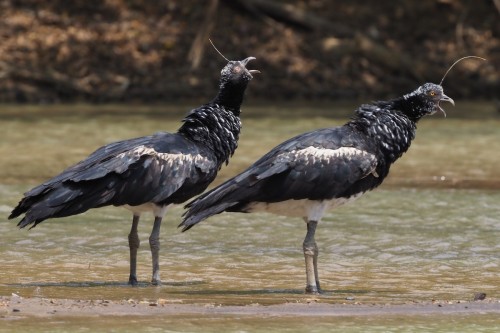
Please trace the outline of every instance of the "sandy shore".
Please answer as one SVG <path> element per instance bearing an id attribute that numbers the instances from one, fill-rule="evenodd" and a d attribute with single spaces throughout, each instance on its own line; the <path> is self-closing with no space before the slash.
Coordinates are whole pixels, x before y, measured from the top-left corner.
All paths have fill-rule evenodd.
<path id="1" fill-rule="evenodd" d="M 188 315 L 192 314 L 207 315 L 232 315 L 265 316 L 269 315 L 280 316 L 372 316 L 395 315 L 462 314 L 500 314 L 500 300 L 488 299 L 481 301 L 431 302 L 425 303 L 391 304 L 331 304 L 314 302 L 306 303 L 286 303 L 266 306 L 257 304 L 242 306 L 219 306 L 211 304 L 174 304 L 164 299 L 159 299 L 155 301 L 145 301 L 127 300 L 122 301 L 100 300 L 82 300 L 35 298 L 26 298 L 13 295 L 13 296 L 0 296 L 0 319 L 34 316 L 41 317 L 66 316 L 122 316 L 175 315 Z"/>

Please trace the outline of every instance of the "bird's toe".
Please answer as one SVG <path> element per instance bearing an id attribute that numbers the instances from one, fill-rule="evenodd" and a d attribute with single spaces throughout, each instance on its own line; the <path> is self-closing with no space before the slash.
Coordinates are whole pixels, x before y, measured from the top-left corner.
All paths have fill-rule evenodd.
<path id="1" fill-rule="evenodd" d="M 316 286 L 307 285 L 305 291 L 306 295 L 307 294 L 319 295 L 323 293 L 323 291 L 319 288 Z"/>
<path id="2" fill-rule="evenodd" d="M 132 286 L 137 286 L 138 284 L 137 278 L 132 276 L 130 276 L 129 279 L 128 284 Z"/>
<path id="3" fill-rule="evenodd" d="M 151 282 L 152 285 L 157 286 L 161 286 L 161 281 L 162 280 L 153 278 Z"/>

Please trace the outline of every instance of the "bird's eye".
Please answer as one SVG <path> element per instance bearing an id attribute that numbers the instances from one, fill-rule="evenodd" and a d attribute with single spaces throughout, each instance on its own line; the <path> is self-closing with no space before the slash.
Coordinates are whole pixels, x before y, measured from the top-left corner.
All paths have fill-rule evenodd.
<path id="1" fill-rule="evenodd" d="M 429 92 L 430 97 L 431 96 L 435 96 L 436 95 L 435 90 L 434 92 L 433 90 Z"/>

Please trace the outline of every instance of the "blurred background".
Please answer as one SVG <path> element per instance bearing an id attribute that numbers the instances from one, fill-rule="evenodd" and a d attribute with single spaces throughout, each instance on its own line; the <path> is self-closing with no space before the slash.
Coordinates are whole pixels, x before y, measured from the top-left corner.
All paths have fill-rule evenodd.
<path id="1" fill-rule="evenodd" d="M 464 61 L 452 71 L 444 84 L 446 93 L 454 98 L 496 100 L 500 94 L 500 0 L 428 0 L 416 1 L 304 0 L 210 0 L 204 1 L 76 0 L 72 1 L 0 0 L 0 103 L 113 102 L 166 103 L 180 101 L 205 102 L 215 94 L 220 71 L 226 62 L 209 46 L 209 37 L 227 58 L 237 60 L 250 56 L 258 57 L 252 66 L 263 72 L 247 91 L 248 101 L 313 100 L 319 101 L 388 98 L 407 93 L 426 81 L 439 82 L 449 65 L 462 56 L 475 55 L 487 58 L 488 62 L 473 60 Z"/>
<path id="2" fill-rule="evenodd" d="M 0 235 L 0 295 L 82 299 L 171 299 L 175 302 L 244 305 L 310 302 L 303 293 L 303 224 L 300 220 L 267 215 L 224 214 L 192 232 L 181 234 L 177 228 L 183 207 L 172 207 L 162 227 L 162 271 L 166 284 L 160 288 L 127 288 L 129 212 L 111 206 L 69 218 L 50 220 L 29 232 L 17 230 L 16 222 L 6 218 L 27 190 L 87 156 L 98 147 L 119 140 L 147 135 L 161 130 L 175 132 L 187 111 L 211 100 L 217 92 L 220 72 L 227 62 L 210 46 L 209 37 L 226 57 L 237 61 L 252 55 L 257 58 L 248 68 L 261 70 L 247 87 L 242 117 L 243 127 L 237 152 L 211 186 L 236 175 L 278 143 L 304 131 L 344 124 L 358 105 L 376 99 L 389 99 L 411 92 L 426 81 L 438 83 L 454 60 L 472 54 L 489 60 L 468 59 L 455 66 L 443 83 L 445 93 L 454 99 L 457 106 L 443 105 L 449 115 L 445 120 L 440 113 L 422 120 L 410 150 L 395 164 L 381 188 L 355 203 L 327 214 L 318 234 L 323 286 L 329 293 L 321 302 L 344 302 L 350 299 L 364 304 L 471 300 L 477 292 L 485 293 L 488 301 L 499 301 L 500 168 L 500 0 L 421 0 L 417 1 L 303 0 L 182 0 L 145 1 L 135 0 L 0 0 Z M 138 266 L 141 283 L 147 286 L 151 268 L 147 238 L 151 229 L 151 219 L 144 218 L 139 235 L 143 242 Z M 467 314 L 468 328 L 460 327 L 461 332 L 495 331 L 499 319 Z M 427 317 L 421 320 L 425 331 L 448 331 L 442 327 L 457 321 Z M 206 325 L 183 327 L 184 317 L 169 329 L 179 331 L 207 331 Z M 380 331 L 396 331 L 394 323 L 408 323 L 407 318 L 379 322 Z M 214 332 L 227 331 L 228 320 L 223 316 L 212 322 Z M 24 324 L 39 328 L 39 317 L 26 317 Z M 111 331 L 115 324 L 99 323 L 97 331 Z M 351 325 L 346 331 L 368 331 Z M 264 320 L 254 320 L 251 325 L 267 325 Z"/>

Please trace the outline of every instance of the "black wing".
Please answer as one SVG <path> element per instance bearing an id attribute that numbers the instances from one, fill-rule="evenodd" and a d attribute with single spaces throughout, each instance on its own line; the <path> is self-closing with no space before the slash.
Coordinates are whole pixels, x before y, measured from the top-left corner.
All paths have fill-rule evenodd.
<path id="1" fill-rule="evenodd" d="M 209 216 L 225 211 L 245 211 L 245 207 L 251 202 L 277 202 L 293 199 L 325 200 L 343 196 L 353 184 L 368 176 L 376 177 L 377 158 L 372 149 L 358 133 L 345 126 L 336 128 L 319 130 L 303 134 L 289 140 L 277 146 L 242 173 L 196 199 L 187 205 L 189 209 L 182 224 L 185 230 Z"/>
<path id="2" fill-rule="evenodd" d="M 215 159 L 211 157 L 211 153 L 199 147 L 179 134 L 159 133 L 151 136 L 117 142 L 98 149 L 86 159 L 67 169 L 59 175 L 29 191 L 8 218 L 14 218 L 26 212 L 25 218 L 17 225 L 23 227 L 32 223 L 37 224 L 47 218 L 74 215 L 90 209 L 107 205 L 127 205 L 134 206 L 149 202 L 161 204 L 182 202 L 203 191 L 214 178 L 218 168 Z"/>

